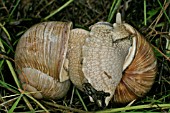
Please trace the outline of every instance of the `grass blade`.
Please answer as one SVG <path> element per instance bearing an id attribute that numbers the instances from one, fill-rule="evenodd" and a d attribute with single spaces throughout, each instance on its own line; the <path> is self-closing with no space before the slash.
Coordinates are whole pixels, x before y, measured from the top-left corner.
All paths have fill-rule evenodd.
<path id="1" fill-rule="evenodd" d="M 115 13 L 116 13 L 116 10 L 119 8 L 120 5 L 122 0 L 117 0 L 117 1 L 116 0 L 113 1 L 111 9 L 110 10 L 109 16 L 107 20 L 107 22 L 111 22 L 111 21 Z M 116 5 L 114 6 L 115 2 L 116 1 Z M 114 8 L 113 7 L 114 7 Z"/>
<path id="2" fill-rule="evenodd" d="M 79 93 L 77 89 L 76 88 L 76 93 L 78 96 L 85 110 L 88 111 L 88 110 L 84 102 Z"/>
<path id="3" fill-rule="evenodd" d="M 13 105 L 9 111 L 8 113 L 13 113 L 13 112 L 16 108 L 18 104 L 21 99 L 21 97 L 24 95 L 21 94 L 17 100 Z"/>
<path id="4" fill-rule="evenodd" d="M 47 20 L 54 15 L 59 12 L 66 7 L 75 0 L 69 0 L 69 1 L 64 4 L 64 5 L 59 8 L 55 10 L 49 15 L 44 18 L 44 20 Z"/>
<path id="5" fill-rule="evenodd" d="M 170 19 L 166 12 L 165 11 L 160 1 L 161 0 L 157 0 L 159 4 L 163 11 L 163 12 L 165 15 L 170 25 Z M 170 4 L 170 2 L 169 0 L 167 4 Z"/>
<path id="6" fill-rule="evenodd" d="M 7 19 L 10 19 L 16 9 L 19 4 L 20 0 L 17 0 L 17 2 L 14 6 L 10 14 L 9 13 L 9 18 Z"/>
<path id="7" fill-rule="evenodd" d="M 49 113 L 49 111 L 38 101 L 28 94 L 25 93 L 25 95 L 31 99 L 39 105 L 42 109 L 46 111 L 46 113 Z"/>
<path id="8" fill-rule="evenodd" d="M 148 108 L 152 108 L 165 109 L 170 108 L 170 104 L 159 104 L 151 105 L 153 104 L 149 104 L 145 105 L 141 105 L 135 106 L 131 106 L 119 108 L 110 109 L 96 112 L 97 113 L 110 113 L 123 111 L 130 110 L 136 110 Z"/>
<path id="9" fill-rule="evenodd" d="M 147 24 L 147 20 L 146 13 L 147 15 L 146 8 L 146 0 L 144 0 L 144 23 L 145 27 Z"/>

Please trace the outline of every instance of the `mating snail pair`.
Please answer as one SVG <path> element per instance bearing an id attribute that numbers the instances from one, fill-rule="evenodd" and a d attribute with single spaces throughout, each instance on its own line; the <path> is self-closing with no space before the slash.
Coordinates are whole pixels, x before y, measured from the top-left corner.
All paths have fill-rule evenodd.
<path id="1" fill-rule="evenodd" d="M 90 27 L 90 32 L 80 28 L 72 29 L 72 22 L 45 22 L 32 26 L 21 38 L 16 49 L 15 60 L 20 80 L 24 89 L 31 92 L 37 92 L 31 94 L 36 98 L 46 98 L 59 99 L 66 95 L 70 85 L 70 80 L 79 89 L 89 95 L 91 101 L 97 102 L 100 106 L 107 105 L 112 100 L 118 103 L 126 103 L 144 95 L 149 91 L 154 81 L 156 73 L 156 60 L 151 46 L 141 34 L 130 25 L 122 22 L 120 13 L 118 13 L 116 19 L 116 23 L 112 24 L 105 22 L 99 22 Z"/>

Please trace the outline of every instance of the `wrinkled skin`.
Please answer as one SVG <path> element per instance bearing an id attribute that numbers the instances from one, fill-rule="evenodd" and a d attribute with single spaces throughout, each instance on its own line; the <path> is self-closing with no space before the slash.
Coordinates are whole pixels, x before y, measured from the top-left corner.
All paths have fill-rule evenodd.
<path id="1" fill-rule="evenodd" d="M 99 22 L 95 24 L 90 27 L 90 32 L 82 29 L 73 29 L 71 32 L 69 43 L 68 60 L 69 58 L 69 73 L 70 79 L 75 86 L 86 93 L 89 97 L 91 101 L 103 107 L 109 104 L 110 100 L 114 100 L 115 102 L 122 103 L 126 103 L 143 96 L 149 91 L 154 81 L 156 73 L 156 59 L 153 52 L 152 48 L 142 35 L 141 35 L 132 27 L 128 24 L 122 23 L 121 18 L 119 12 L 116 19 L 116 23 L 112 24 L 105 22 Z"/>
<path id="2" fill-rule="evenodd" d="M 108 105 L 109 102 L 112 98 L 114 94 L 116 87 L 120 81 L 122 77 L 123 65 L 126 57 L 132 44 L 130 33 L 126 31 L 125 27 L 121 24 L 115 24 L 113 27 L 111 24 L 104 22 L 99 22 L 99 23 L 92 25 L 91 28 L 90 32 L 82 30 L 78 32 L 74 30 L 74 34 L 77 33 L 77 40 L 75 40 L 75 35 L 73 36 L 73 40 L 71 35 L 70 39 L 71 38 L 69 43 L 70 47 L 72 47 L 71 45 L 74 45 L 76 47 L 71 48 L 68 56 L 70 63 L 70 78 L 75 85 L 80 89 L 82 90 L 88 88 L 84 85 L 82 84 L 87 83 L 91 85 L 91 87 L 95 89 L 96 93 L 96 94 L 100 94 L 97 97 L 101 97 L 100 95 L 106 94 L 105 99 L 99 99 L 97 98 L 94 100 L 94 96 L 88 96 L 93 97 L 93 101 L 97 100 L 98 100 L 100 106 L 102 106 L 103 100 L 105 105 Z M 77 43 L 82 37 L 78 37 L 80 33 L 85 34 L 82 42 L 81 43 Z M 72 58 L 73 54 L 77 55 L 76 56 L 75 58 Z M 79 60 L 75 62 L 77 56 Z M 74 44 L 78 44 L 79 48 L 76 46 Z M 76 64 L 76 66 L 72 66 L 72 64 Z M 98 93 L 98 92 L 102 92 L 103 93 Z"/>

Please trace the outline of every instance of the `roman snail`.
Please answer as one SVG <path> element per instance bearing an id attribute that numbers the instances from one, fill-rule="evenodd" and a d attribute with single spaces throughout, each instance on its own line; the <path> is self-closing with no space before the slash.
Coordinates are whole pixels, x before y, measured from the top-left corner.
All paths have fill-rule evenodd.
<path id="1" fill-rule="evenodd" d="M 91 26 L 89 31 L 78 28 L 72 29 L 72 22 L 44 22 L 31 27 L 21 38 L 17 46 L 15 57 L 16 66 L 22 85 L 25 90 L 38 93 L 33 93 L 33 96 L 37 98 L 62 98 L 68 91 L 70 85 L 70 81 L 79 89 L 89 95 L 91 101 L 95 101 L 100 106 L 107 106 L 111 100 L 120 103 L 126 103 L 144 95 L 149 91 L 155 79 L 157 62 L 154 53 L 150 44 L 138 31 L 128 24 L 122 22 L 120 13 L 118 13 L 116 17 L 116 23 L 112 24 L 105 22 L 99 22 Z"/>
<path id="2" fill-rule="evenodd" d="M 66 57 L 66 55 L 68 47 L 68 42 L 71 25 L 70 21 L 66 23 L 64 22 L 44 22 L 39 24 L 35 25 L 25 32 L 20 39 L 17 45 L 15 55 L 15 62 L 17 71 L 22 85 L 24 90 L 31 92 L 33 92 L 31 94 L 35 97 L 39 99 L 43 98 L 50 98 L 54 99 L 61 98 L 66 94 L 70 86 L 70 83 L 67 70 L 68 68 L 68 60 Z"/>

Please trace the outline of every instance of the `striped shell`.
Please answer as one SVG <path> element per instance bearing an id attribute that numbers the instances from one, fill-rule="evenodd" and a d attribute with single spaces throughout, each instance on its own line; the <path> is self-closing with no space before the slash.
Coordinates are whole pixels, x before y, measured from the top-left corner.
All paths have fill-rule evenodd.
<path id="1" fill-rule="evenodd" d="M 155 78 L 157 70 L 157 64 L 156 59 L 154 53 L 150 44 L 139 32 L 129 25 L 128 24 L 124 24 L 126 27 L 127 31 L 131 32 L 134 37 L 135 37 L 136 41 L 136 47 L 135 54 L 132 61 L 129 66 L 125 69 L 123 73 L 124 73 L 122 78 L 119 84 L 116 89 L 113 100 L 116 102 L 121 103 L 126 103 L 143 96 L 150 90 Z"/>
<path id="2" fill-rule="evenodd" d="M 68 68 L 68 59 L 66 59 L 66 55 L 68 46 L 68 42 L 69 38 L 70 30 L 72 23 L 68 22 L 69 23 L 63 22 L 43 22 L 32 27 L 23 35 L 19 41 L 16 49 L 15 58 L 16 69 L 17 69 L 19 76 L 21 82 L 23 87 L 26 91 L 30 91 L 34 97 L 39 98 L 51 98 L 55 99 L 63 97 L 67 92 L 69 88 L 70 84 L 70 83 L 67 70 Z"/>

